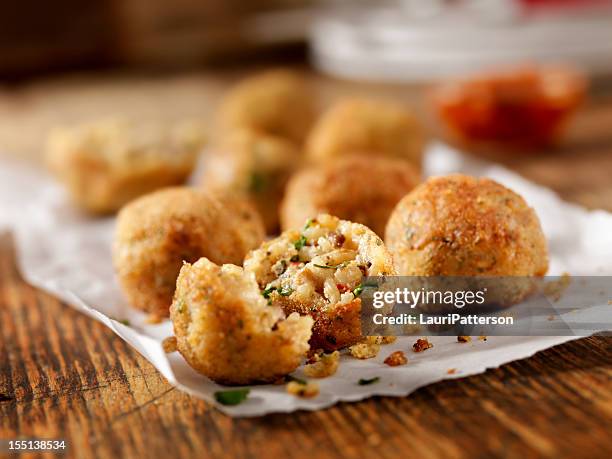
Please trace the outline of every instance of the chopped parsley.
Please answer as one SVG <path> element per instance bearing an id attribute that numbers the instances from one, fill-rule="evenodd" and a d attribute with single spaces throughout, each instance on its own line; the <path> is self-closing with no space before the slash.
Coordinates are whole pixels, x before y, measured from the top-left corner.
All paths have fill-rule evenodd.
<path id="1" fill-rule="evenodd" d="M 294 241 L 294 245 L 295 249 L 299 251 L 300 249 L 306 245 L 307 245 L 307 240 L 305 236 L 304 235 L 300 235 L 299 239 L 295 242 Z"/>
<path id="2" fill-rule="evenodd" d="M 380 377 L 373 377 L 373 378 L 359 379 L 358 384 L 359 385 L 363 386 L 364 385 L 368 385 L 376 383 L 380 381 Z"/>
<path id="3" fill-rule="evenodd" d="M 303 229 L 305 230 L 309 228 L 314 222 L 315 220 L 311 218 L 309 219 L 308 219 Z"/>
<path id="4" fill-rule="evenodd" d="M 130 323 L 128 319 L 119 319 L 121 320 L 117 320 L 124 325 L 129 326 L 130 326 Z"/>
<path id="5" fill-rule="evenodd" d="M 277 287 L 272 286 L 268 286 L 263 290 L 262 295 L 265 299 L 269 299 L 272 292 L 278 289 L 277 288 Z"/>
<path id="6" fill-rule="evenodd" d="M 290 296 L 293 291 L 294 291 L 293 288 L 292 288 L 288 286 L 284 286 L 277 292 L 282 296 Z"/>
<path id="7" fill-rule="evenodd" d="M 366 282 L 361 284 L 352 291 L 353 295 L 357 297 L 362 293 L 365 288 L 377 288 L 378 284 L 374 281 L 370 281 L 370 283 Z"/>
<path id="8" fill-rule="evenodd" d="M 215 392 L 214 395 L 216 401 L 223 405 L 231 406 L 239 404 L 248 398 L 249 391 L 251 390 L 247 388 L 245 389 L 241 389 L 222 391 Z"/>

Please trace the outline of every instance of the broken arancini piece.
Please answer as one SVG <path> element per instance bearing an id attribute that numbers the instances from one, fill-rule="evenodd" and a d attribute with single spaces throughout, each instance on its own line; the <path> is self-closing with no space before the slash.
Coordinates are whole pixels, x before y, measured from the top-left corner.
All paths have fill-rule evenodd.
<path id="1" fill-rule="evenodd" d="M 196 371 L 221 384 L 235 385 L 275 381 L 295 370 L 308 350 L 313 320 L 309 317 L 301 317 L 297 314 L 291 314 L 286 318 L 281 308 L 269 304 L 262 296 L 253 275 L 234 265 L 216 265 L 204 257 L 192 265 L 185 263 L 181 269 L 178 279 L 173 303 L 170 310 L 179 352 Z"/>
<path id="2" fill-rule="evenodd" d="M 132 306 L 151 314 L 153 320 L 168 316 L 178 275 L 183 261 L 194 262 L 204 256 L 216 263 L 229 263 L 240 264 L 246 253 L 260 244 L 265 234 L 262 220 L 251 204 L 243 198 L 227 194 L 213 193 L 186 187 L 176 187 L 160 190 L 137 199 L 123 208 L 118 215 L 113 250 L 113 263 L 123 291 Z"/>
<path id="3" fill-rule="evenodd" d="M 361 310 L 360 287 L 365 276 L 385 276 L 395 274 L 391 256 L 380 237 L 365 226 L 325 214 L 307 222 L 302 230 L 287 230 L 276 238 L 265 242 L 260 248 L 249 253 L 244 262 L 245 270 L 254 274 L 262 294 L 271 304 L 281 306 L 287 314 L 297 312 L 302 315 L 310 315 L 315 321 L 310 345 L 312 349 L 331 351 L 349 346 L 361 340 Z"/>

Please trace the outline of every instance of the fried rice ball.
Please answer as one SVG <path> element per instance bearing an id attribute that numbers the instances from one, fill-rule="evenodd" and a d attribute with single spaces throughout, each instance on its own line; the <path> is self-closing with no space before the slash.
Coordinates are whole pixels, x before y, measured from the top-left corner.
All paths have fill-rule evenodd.
<path id="1" fill-rule="evenodd" d="M 208 156 L 202 183 L 207 188 L 244 194 L 253 202 L 263 219 L 268 234 L 276 232 L 279 226 L 279 206 L 283 196 L 286 184 L 291 174 L 300 162 L 301 156 L 294 144 L 282 138 L 269 135 L 251 130 L 241 129 L 233 133 Z"/>
<path id="2" fill-rule="evenodd" d="M 332 159 L 325 163 L 297 173 L 290 179 L 281 209 L 281 220 L 283 229 L 298 228 L 309 218 L 313 218 L 320 213 L 328 213 L 344 219 L 363 224 L 382 237 L 390 214 L 400 199 L 417 185 L 420 179 L 418 170 L 412 165 L 396 158 L 368 157 L 358 155 Z"/>
<path id="3" fill-rule="evenodd" d="M 409 276 L 523 276 L 524 286 L 520 279 L 506 283 L 506 287 L 513 287 L 516 292 L 506 299 L 501 297 L 509 292 L 499 292 L 487 292 L 488 303 L 510 305 L 522 298 L 533 285 L 530 279 L 544 275 L 548 268 L 547 243 L 536 214 L 518 194 L 490 179 L 469 177 L 463 174 L 431 178 L 419 186 L 401 200 L 391 215 L 386 230 L 385 241 L 394 258 L 395 265 L 400 275 Z"/>
<path id="4" fill-rule="evenodd" d="M 187 263 L 181 269 L 176 285 L 176 290 L 170 312 L 179 351 L 193 368 L 216 382 L 230 385 L 263 382 L 272 382 L 295 370 L 308 350 L 313 320 L 309 317 L 301 317 L 295 313 L 286 317 L 281 308 L 268 303 L 262 296 L 253 275 L 245 273 L 241 267 L 228 264 L 219 266 L 204 257 L 192 265 Z"/>
<path id="5" fill-rule="evenodd" d="M 306 145 L 307 154 L 310 160 L 317 162 L 334 157 L 358 153 L 396 157 L 408 160 L 420 168 L 425 142 L 425 136 L 422 126 L 410 111 L 401 105 L 391 102 L 363 99 L 346 99 L 338 102 L 329 108 L 319 119 L 309 135 Z"/>
<path id="6" fill-rule="evenodd" d="M 235 196 L 212 193 L 185 187 L 175 187 L 157 191 L 137 199 L 123 208 L 118 215 L 113 250 L 113 262 L 122 288 L 132 306 L 150 313 L 154 319 L 168 316 L 178 274 L 183 262 L 194 262 L 204 256 L 217 263 L 241 264 L 246 253 L 260 244 L 265 235 L 262 220 L 249 202 Z"/>
<path id="7" fill-rule="evenodd" d="M 70 127 L 54 129 L 50 134 L 46 152 L 46 161 L 50 169 L 66 187 L 75 203 L 87 211 L 94 213 L 109 213 L 117 211 L 121 206 L 135 198 L 159 188 L 183 183 L 192 172 L 204 142 L 203 129 L 194 122 L 186 122 L 169 127 L 156 123 L 140 123 L 118 118 Z"/>
<path id="8" fill-rule="evenodd" d="M 301 315 L 309 315 L 315 320 L 310 342 L 311 348 L 331 351 L 349 346 L 362 339 L 360 317 L 361 310 L 360 287 L 364 276 L 385 276 L 395 274 L 391 256 L 380 237 L 365 226 L 324 214 L 306 223 L 302 230 L 289 229 L 276 238 L 265 242 L 260 248 L 249 253 L 244 262 L 245 271 L 254 274 L 262 294 L 273 305 L 278 305 L 288 314 L 297 312 Z"/>
<path id="9" fill-rule="evenodd" d="M 301 144 L 314 121 L 317 109 L 315 99 L 309 86 L 306 81 L 294 72 L 282 69 L 268 71 L 252 76 L 240 82 L 230 90 L 221 105 L 219 112 L 220 126 L 222 130 L 232 130 L 236 128 L 248 128 L 258 130 L 274 136 L 282 137 L 296 143 Z"/>

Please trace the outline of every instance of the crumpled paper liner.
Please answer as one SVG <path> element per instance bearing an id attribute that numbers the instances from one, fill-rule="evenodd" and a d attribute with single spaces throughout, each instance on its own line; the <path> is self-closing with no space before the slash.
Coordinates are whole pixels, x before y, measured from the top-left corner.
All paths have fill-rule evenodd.
<path id="1" fill-rule="evenodd" d="M 377 358 L 361 361 L 343 354 L 338 372 L 332 377 L 319 380 L 320 394 L 313 399 L 301 399 L 288 394 L 283 385 L 252 386 L 248 400 L 237 406 L 220 406 L 214 399 L 214 392 L 224 389 L 191 369 L 177 352 L 166 355 L 162 346 L 163 339 L 173 334 L 170 321 L 155 325 L 147 324 L 145 315 L 130 308 L 121 294 L 111 263 L 111 246 L 114 218 L 93 219 L 82 214 L 69 203 L 62 189 L 41 171 L 3 159 L 0 163 L 0 226 L 12 228 L 16 236 L 18 260 L 23 275 L 31 283 L 59 297 L 75 308 L 104 324 L 130 344 L 157 368 L 173 386 L 218 406 L 220 410 L 232 416 L 257 416 L 273 412 L 289 412 L 300 409 L 315 410 L 330 406 L 339 401 L 357 401 L 374 395 L 405 396 L 420 387 L 445 379 L 477 374 L 511 361 L 528 357 L 539 351 L 573 339 L 578 336 L 518 337 L 489 337 L 487 341 L 473 340 L 469 343 L 458 343 L 455 337 L 430 337 L 433 348 L 418 354 L 410 350 L 416 337 L 400 337 L 394 344 L 383 346 Z M 428 150 L 425 163 L 425 175 L 442 175 L 453 172 L 491 177 L 522 195 L 537 211 L 548 239 L 551 263 L 549 274 L 556 275 L 566 272 L 576 275 L 612 275 L 612 214 L 602 211 L 590 211 L 561 201 L 552 191 L 534 184 L 499 166 L 470 158 L 442 144 L 432 144 Z M 394 350 L 403 350 L 410 361 L 406 366 L 390 367 L 381 362 Z M 380 376 L 380 382 L 359 387 L 358 379 Z M 129 320 L 130 327 L 119 322 Z M 580 320 L 575 313 L 571 320 Z M 294 375 L 302 376 L 299 369 Z"/>

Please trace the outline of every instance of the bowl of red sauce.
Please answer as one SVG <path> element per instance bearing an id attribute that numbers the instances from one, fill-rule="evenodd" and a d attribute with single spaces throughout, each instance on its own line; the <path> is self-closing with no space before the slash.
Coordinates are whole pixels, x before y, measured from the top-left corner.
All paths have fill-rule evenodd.
<path id="1" fill-rule="evenodd" d="M 466 143 L 481 142 L 501 144 L 505 146 L 530 148 L 554 145 L 559 140 L 567 123 L 586 97 L 587 78 L 577 70 L 567 67 L 557 67 L 529 66 L 525 67 L 488 72 L 462 79 L 440 83 L 434 87 L 431 94 L 434 108 L 439 118 L 455 137 Z"/>

